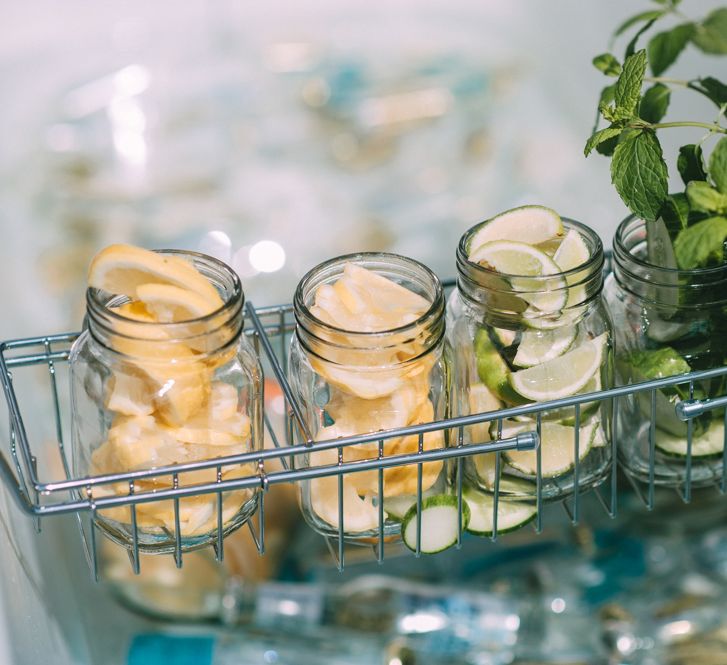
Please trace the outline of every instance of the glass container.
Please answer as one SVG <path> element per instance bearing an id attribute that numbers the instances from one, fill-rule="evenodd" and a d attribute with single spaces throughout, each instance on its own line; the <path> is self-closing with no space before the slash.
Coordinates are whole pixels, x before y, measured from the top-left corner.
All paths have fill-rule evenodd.
<path id="1" fill-rule="evenodd" d="M 613 241 L 613 272 L 607 280 L 605 295 L 614 324 L 617 381 L 623 385 L 700 370 L 720 368 L 725 362 L 724 341 L 727 337 L 727 265 L 695 270 L 664 268 L 649 262 L 656 251 L 663 253 L 668 246 L 659 242 L 659 221 L 650 229 L 642 219 L 629 217 L 619 225 Z M 718 482 L 722 474 L 722 456 L 724 448 L 724 411 L 720 409 L 706 412 L 688 424 L 677 417 L 675 407 L 681 399 L 715 397 L 724 393 L 724 377 L 678 385 L 637 394 L 618 399 L 616 431 L 622 467 L 634 478 L 648 483 L 653 477 L 654 484 L 675 487 L 685 482 L 688 472 L 693 486 L 703 486 Z M 687 458 L 690 427 L 691 431 L 690 459 Z"/>
<path id="2" fill-rule="evenodd" d="M 222 262 L 200 254 L 178 251 L 160 250 L 191 262 L 218 290 L 224 306 L 206 316 L 182 322 L 162 323 L 139 320 L 125 304 L 129 299 L 89 287 L 85 330 L 71 349 L 70 359 L 73 418 L 73 469 L 76 477 L 138 471 L 229 456 L 262 448 L 262 373 L 257 357 L 243 333 L 243 292 L 238 276 Z M 96 525 L 112 540 L 131 548 L 135 518 L 139 550 L 151 553 L 174 552 L 177 527 L 172 499 L 135 504 L 104 509 L 96 513 Z M 179 527 L 183 551 L 207 545 L 217 539 L 218 501 L 216 492 L 179 499 Z M 137 480 L 96 486 L 92 496 L 126 495 L 218 481 L 218 467 L 180 472 L 176 481 L 172 475 L 148 476 Z M 240 527 L 256 510 L 257 492 L 248 488 L 222 493 L 222 521 L 225 535 Z M 219 466 L 221 480 L 254 474 L 251 464 Z"/>
<path id="3" fill-rule="evenodd" d="M 540 276 L 502 274 L 468 259 L 471 240 L 484 223 L 475 226 L 461 237 L 457 250 L 457 288 L 450 297 L 447 310 L 448 336 L 454 359 L 452 408 L 455 415 L 469 415 L 592 392 L 612 386 L 611 327 L 601 298 L 604 258 L 602 243 L 594 231 L 579 222 L 563 219 L 564 232 L 577 231 L 588 249 L 588 261 L 568 271 Z M 557 500 L 571 495 L 577 487 L 582 490 L 596 486 L 604 479 L 611 465 L 610 412 L 607 402 L 593 402 L 541 412 L 540 451 L 503 452 L 498 466 L 497 455 L 487 453 L 468 457 L 463 468 L 469 483 L 486 491 L 493 491 L 497 475 L 500 471 L 500 495 L 535 500 L 539 475 L 543 500 Z M 464 428 L 464 443 L 480 443 L 538 429 L 537 416 L 530 414 Z M 556 245 L 539 248 L 552 255 Z M 527 389 L 527 397 L 517 391 Z"/>
<path id="4" fill-rule="evenodd" d="M 323 440 L 428 422 L 446 417 L 448 382 L 444 334 L 444 296 L 440 281 L 427 267 L 411 259 L 388 253 L 361 253 L 334 258 L 312 269 L 298 284 L 294 301 L 296 328 L 290 345 L 289 370 L 292 387 L 303 408 L 306 423 L 314 440 Z M 418 485 L 418 464 L 390 468 L 383 471 L 383 497 L 379 491 L 379 478 L 376 469 L 342 476 L 343 532 L 346 540 L 370 542 L 379 534 L 379 501 L 384 501 L 385 519 L 382 527 L 387 538 L 396 536 L 400 530 L 399 517 L 415 502 Z M 374 303 L 365 288 L 352 287 L 361 298 L 349 304 L 361 322 L 376 308 L 393 311 L 414 294 L 424 304 L 421 314 L 401 327 L 366 332 L 340 328 L 324 321 L 319 307 L 328 289 L 340 289 L 351 266 L 368 271 L 364 278 L 375 281 Z M 420 435 L 413 435 L 312 453 L 295 461 L 304 467 L 337 464 L 340 455 L 344 462 L 408 453 L 445 447 L 444 432 L 438 431 Z M 336 537 L 339 533 L 339 500 L 338 477 L 332 476 L 299 483 L 301 511 L 309 525 L 321 534 Z M 440 460 L 421 464 L 421 488 L 424 493 L 442 491 L 445 480 L 444 465 Z"/>

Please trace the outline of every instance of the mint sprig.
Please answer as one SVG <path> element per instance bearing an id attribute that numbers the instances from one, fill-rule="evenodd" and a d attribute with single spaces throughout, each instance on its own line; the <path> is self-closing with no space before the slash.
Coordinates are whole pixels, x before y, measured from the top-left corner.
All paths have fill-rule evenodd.
<path id="1" fill-rule="evenodd" d="M 702 20 L 690 20 L 680 12 L 680 0 L 653 0 L 660 8 L 641 12 L 624 21 L 615 32 L 614 39 L 633 31 L 621 63 L 612 50 L 594 57 L 593 65 L 605 75 L 617 79 L 602 90 L 599 102 L 599 118 L 607 122 L 607 127 L 600 128 L 598 120 L 584 150 L 586 156 L 594 150 L 611 157 L 611 179 L 618 193 L 632 213 L 648 221 L 662 219 L 672 241 L 679 267 L 685 269 L 704 267 L 727 260 L 725 245 L 727 238 L 727 136 L 713 144 L 711 139 L 727 134 L 724 120 L 727 109 L 727 85 L 715 77 L 706 75 L 684 80 L 662 77 L 689 45 L 712 55 L 727 55 L 727 7 L 715 9 Z M 668 170 L 659 139 L 660 131 L 675 128 L 702 131 L 701 136 L 680 148 L 676 166 L 686 187 L 683 192 L 668 192 Z M 716 118 L 665 121 L 674 91 L 683 91 L 704 95 L 718 107 Z M 659 26 L 669 18 L 677 22 L 649 37 L 645 48 L 636 51 L 638 43 L 658 21 Z M 704 148 L 712 148 L 708 163 L 704 159 Z"/>

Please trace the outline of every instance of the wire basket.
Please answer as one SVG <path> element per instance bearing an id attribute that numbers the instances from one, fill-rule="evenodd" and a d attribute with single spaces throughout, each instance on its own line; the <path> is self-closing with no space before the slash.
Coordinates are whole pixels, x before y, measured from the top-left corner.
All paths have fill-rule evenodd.
<path id="1" fill-rule="evenodd" d="M 343 499 L 343 474 L 376 470 L 381 491 L 384 469 L 406 465 L 419 465 L 416 502 L 419 521 L 422 503 L 421 464 L 446 459 L 457 468 L 455 487 L 459 516 L 457 547 L 461 546 L 463 534 L 462 461 L 466 456 L 485 453 L 495 455 L 498 470 L 503 452 L 514 450 L 536 450 L 537 471 L 535 484 L 536 532 L 542 531 L 541 453 L 539 442 L 542 412 L 573 406 L 577 425 L 582 405 L 599 401 L 612 409 L 615 432 L 618 400 L 639 393 L 649 393 L 654 405 L 658 389 L 676 385 L 692 387 L 698 381 L 727 375 L 727 367 L 669 377 L 555 400 L 326 441 L 312 441 L 301 408 L 287 380 L 287 340 L 295 325 L 291 304 L 258 308 L 247 302 L 247 332 L 265 365 L 279 383 L 286 403 L 284 426 L 275 426 L 269 413 L 264 414 L 265 425 L 273 442 L 274 448 L 221 458 L 138 471 L 74 478 L 65 445 L 70 417 L 67 382 L 58 377 L 66 372 L 70 347 L 80 333 L 70 333 L 0 342 L 0 379 L 7 402 L 10 427 L 6 450 L 0 450 L 0 476 L 20 509 L 33 518 L 39 530 L 42 518 L 71 513 L 76 515 L 87 560 L 94 578 L 98 578 L 96 511 L 123 506 L 130 507 L 132 539 L 129 555 L 134 573 L 141 569 L 135 507 L 146 501 L 173 500 L 175 521 L 175 559 L 178 567 L 182 566 L 182 546 L 179 525 L 179 499 L 206 494 L 217 494 L 217 535 L 214 547 L 218 561 L 224 558 L 223 493 L 248 488 L 261 489 L 257 516 L 247 523 L 261 555 L 265 550 L 265 492 L 272 484 L 296 482 L 330 476 L 338 476 L 338 536 L 328 540 L 340 571 L 344 568 Z M 42 415 L 53 422 L 55 446 L 30 435 L 27 414 L 31 398 L 36 412 L 39 396 L 21 397 L 16 388 L 20 377 L 32 379 L 37 392 L 38 373 L 44 373 L 48 388 Z M 465 427 L 494 422 L 501 431 L 504 419 L 526 415 L 535 419 L 535 430 L 485 443 L 463 444 Z M 689 400 L 676 403 L 677 416 L 686 422 L 707 410 L 727 407 L 727 395 L 707 400 Z M 618 472 L 614 461 L 606 483 L 592 490 L 609 517 L 616 517 Z M 578 434 L 574 434 L 574 493 L 563 504 L 573 525 L 579 522 L 583 491 L 579 486 Z M 649 459 L 652 472 L 644 488 L 634 482 L 634 488 L 650 510 L 654 504 L 655 427 L 653 421 L 649 431 Z M 330 449 L 338 450 L 338 464 L 297 469 L 295 461 L 299 456 Z M 419 452 L 395 455 L 384 454 L 384 441 L 412 434 L 419 437 Z M 343 462 L 343 447 L 372 442 L 380 444 L 377 459 Z M 680 494 L 685 502 L 691 501 L 692 427 L 688 427 L 686 456 Z M 168 489 L 135 492 L 135 482 L 153 476 L 172 476 L 172 486 Z M 423 435 L 435 431 L 449 431 L 449 446 L 433 450 L 423 450 Z M 373 545 L 380 563 L 385 555 L 384 502 L 378 501 L 378 541 Z M 185 483 L 186 475 L 202 469 L 217 469 L 217 482 L 191 485 Z M 221 478 L 225 467 L 253 462 L 256 466 L 255 474 L 232 479 Z M 124 482 L 129 487 L 127 495 L 95 496 L 95 488 Z M 498 537 L 497 519 L 501 477 L 496 473 L 493 489 L 493 541 Z M 715 473 L 714 483 L 723 494 L 727 480 L 727 444 L 721 458 L 721 473 Z M 39 469 L 38 454 L 50 457 L 49 469 Z M 421 529 L 417 523 L 416 557 L 421 553 Z M 612 460 L 617 460 L 616 437 L 612 436 Z M 279 460 L 281 470 L 269 470 L 272 460 Z"/>

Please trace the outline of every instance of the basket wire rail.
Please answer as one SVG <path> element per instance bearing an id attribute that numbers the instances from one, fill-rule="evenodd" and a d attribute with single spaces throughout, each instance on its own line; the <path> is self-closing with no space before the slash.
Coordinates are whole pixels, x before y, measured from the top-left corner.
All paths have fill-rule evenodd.
<path id="1" fill-rule="evenodd" d="M 264 424 L 274 446 L 263 450 L 207 460 L 128 472 L 75 478 L 66 445 L 69 408 L 64 409 L 64 395 L 69 387 L 58 376 L 66 368 L 71 346 L 80 333 L 75 332 L 0 342 L 0 378 L 8 409 L 9 431 L 6 450 L 0 448 L 0 477 L 19 508 L 34 520 L 36 530 L 40 530 L 42 518 L 63 514 L 75 514 L 84 551 L 94 579 L 98 579 L 96 514 L 102 509 L 129 506 L 132 538 L 128 551 L 133 572 L 140 572 L 140 551 L 135 506 L 145 502 L 173 500 L 175 528 L 175 562 L 181 568 L 183 557 L 179 500 L 206 494 L 216 494 L 217 534 L 213 544 L 217 560 L 224 559 L 223 493 L 243 489 L 260 490 L 257 514 L 247 523 L 260 555 L 265 552 L 265 494 L 272 484 L 301 482 L 324 477 L 338 476 L 338 535 L 326 540 L 339 569 L 343 571 L 345 554 L 343 476 L 352 472 L 377 471 L 379 496 L 383 496 L 384 469 L 417 464 L 417 520 L 416 557 L 421 554 L 422 465 L 427 462 L 448 460 L 453 466 L 459 518 L 456 548 L 462 546 L 463 534 L 463 458 L 484 453 L 495 456 L 496 474 L 491 492 L 493 500 L 493 541 L 498 538 L 501 454 L 515 450 L 536 450 L 537 475 L 535 480 L 536 532 L 542 531 L 542 491 L 540 434 L 543 412 L 573 406 L 575 415 L 574 492 L 561 502 L 572 524 L 579 524 L 583 491 L 579 486 L 578 434 L 583 404 L 599 402 L 612 410 L 611 432 L 617 432 L 618 400 L 643 392 L 650 396 L 652 417 L 649 432 L 649 479 L 644 488 L 627 476 L 648 510 L 654 509 L 655 484 L 656 392 L 666 387 L 686 386 L 690 396 L 697 382 L 727 375 L 726 367 L 658 379 L 560 399 L 331 440 L 314 441 L 307 426 L 302 406 L 294 395 L 287 377 L 287 340 L 295 328 L 291 304 L 257 308 L 247 302 L 248 334 L 266 367 L 280 386 L 285 402 L 285 422 L 276 426 L 270 413 L 264 412 Z M 53 418 L 56 449 L 49 452 L 47 442 L 31 441 L 25 424 L 38 417 L 28 399 L 22 406 L 15 387 L 18 375 L 33 369 L 44 371 L 50 394 L 50 412 L 40 415 Z M 679 401 L 675 406 L 677 416 L 687 423 L 687 446 L 683 466 L 683 481 L 677 490 L 685 503 L 692 497 L 692 419 L 709 410 L 727 407 L 727 395 L 711 399 Z M 611 434 L 612 463 L 606 483 L 591 490 L 610 518 L 617 515 L 618 480 L 616 435 Z M 501 438 L 503 420 L 518 416 L 534 417 L 535 429 L 509 438 Z M 337 450 L 338 464 L 296 468 L 297 457 L 324 450 Z M 465 428 L 494 422 L 499 436 L 495 440 L 482 443 L 465 443 Z M 417 453 L 385 455 L 384 441 L 405 436 L 419 436 Z M 364 443 L 378 443 L 378 456 L 364 461 L 344 461 L 343 448 Z M 63 477 L 48 479 L 40 476 L 37 453 L 52 454 Z M 384 562 L 385 542 L 383 501 L 378 501 L 378 537 L 373 549 L 379 562 Z M 149 477 L 171 477 L 171 488 L 136 492 L 136 483 Z M 424 450 L 424 434 L 437 431 L 448 432 L 448 444 L 440 449 Z M 714 484 L 721 494 L 727 492 L 727 440 L 722 453 L 720 472 L 714 472 Z M 216 482 L 185 484 L 187 474 L 204 469 L 216 469 Z M 255 473 L 225 480 L 222 473 L 228 466 L 252 463 Z M 95 496 L 95 489 L 121 483 L 129 487 L 127 494 Z M 725 408 L 725 434 L 727 439 L 727 412 Z"/>

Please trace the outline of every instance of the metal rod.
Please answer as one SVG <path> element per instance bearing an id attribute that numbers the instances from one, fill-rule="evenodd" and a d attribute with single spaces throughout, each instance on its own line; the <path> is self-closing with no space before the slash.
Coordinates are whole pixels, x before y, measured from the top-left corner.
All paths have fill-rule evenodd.
<path id="1" fill-rule="evenodd" d="M 420 462 L 417 466 L 417 480 L 416 503 L 417 507 L 416 518 L 416 549 L 415 556 L 420 558 L 421 552 L 421 532 L 422 510 L 422 504 L 423 500 L 422 493 L 422 465 Z M 418 454 L 421 455 L 423 451 L 423 434 L 420 434 L 418 441 Z"/>
<path id="2" fill-rule="evenodd" d="M 575 458 L 574 465 L 574 477 L 573 506 L 572 525 L 577 525 L 579 521 L 579 493 L 580 457 L 580 429 L 581 413 L 580 406 L 578 403 L 575 407 L 574 447 Z"/>
<path id="3" fill-rule="evenodd" d="M 384 560 L 384 473 L 383 468 L 378 468 L 378 514 L 379 530 L 378 537 L 377 560 L 379 564 L 383 564 Z M 380 439 L 378 446 L 378 457 L 380 460 L 384 458 L 384 441 Z"/>
<path id="4" fill-rule="evenodd" d="M 305 420 L 301 407 L 293 393 L 284 371 L 279 362 L 252 303 L 248 301 L 246 305 L 246 310 L 249 317 L 258 333 L 260 341 L 270 364 L 284 394 L 286 399 L 292 410 L 298 424 L 306 439 L 306 443 L 310 444 L 314 440 Z"/>
<path id="5" fill-rule="evenodd" d="M 685 484 L 683 496 L 684 503 L 690 503 L 691 499 L 692 463 L 693 428 L 694 424 L 694 420 L 690 419 L 687 422 L 687 444 L 685 466 Z M 694 381 L 689 381 L 689 399 L 693 401 L 694 387 Z"/>
<path id="6" fill-rule="evenodd" d="M 648 439 L 649 449 L 649 470 L 648 493 L 648 501 L 647 506 L 650 511 L 654 506 L 655 484 L 655 448 L 656 426 L 656 390 L 652 389 L 650 396 L 651 401 L 650 412 L 649 437 Z"/>
<path id="7" fill-rule="evenodd" d="M 342 572 L 344 568 L 344 499 L 343 474 L 338 475 L 338 534 L 338 559 L 337 563 L 339 572 Z M 342 467 L 343 463 L 343 447 L 338 447 L 338 468 Z"/>

